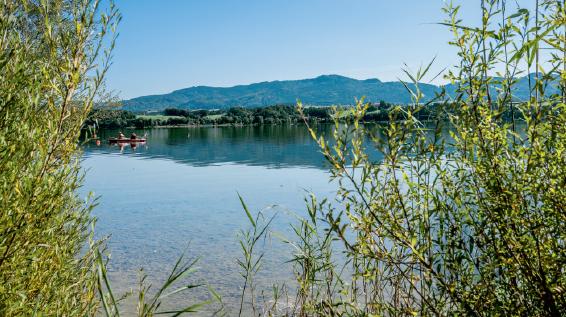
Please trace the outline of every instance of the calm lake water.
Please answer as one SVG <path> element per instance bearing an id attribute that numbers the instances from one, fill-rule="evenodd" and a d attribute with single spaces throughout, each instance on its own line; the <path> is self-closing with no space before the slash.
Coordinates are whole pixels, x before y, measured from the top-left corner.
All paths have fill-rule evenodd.
<path id="1" fill-rule="evenodd" d="M 98 238 L 109 236 L 108 246 L 111 253 L 110 274 L 115 289 L 119 292 L 137 288 L 138 272 L 142 267 L 156 287 L 165 278 L 177 258 L 185 250 L 188 257 L 202 257 L 198 272 L 192 277 L 192 281 L 206 281 L 221 294 L 232 315 L 235 311 L 242 281 L 236 260 L 241 255 L 236 233 L 249 225 L 236 193 L 241 193 L 253 213 L 263 209 L 267 214 L 278 213 L 272 229 L 283 235 L 291 236 L 288 225 L 294 221 L 294 214 L 305 215 L 304 200 L 309 191 L 320 197 L 334 198 L 336 186 L 329 182 L 329 176 L 322 157 L 304 126 L 294 126 L 171 128 L 123 131 L 127 135 L 134 131 L 139 135 L 147 134 L 147 143 L 135 147 L 110 145 L 104 140 L 99 147 L 93 143 L 85 145 L 82 165 L 86 172 L 83 193 L 92 192 L 101 199 L 93 214 L 97 217 L 96 233 Z M 258 277 L 259 284 L 267 288 L 273 283 L 290 282 L 293 278 L 287 261 L 292 253 L 291 248 L 274 238 L 267 242 L 267 253 L 265 267 Z M 207 298 L 204 289 L 177 300 L 188 301 Z M 100 131 L 101 140 L 116 135 L 118 131 Z M 332 127 L 322 125 L 323 132 L 328 133 Z"/>

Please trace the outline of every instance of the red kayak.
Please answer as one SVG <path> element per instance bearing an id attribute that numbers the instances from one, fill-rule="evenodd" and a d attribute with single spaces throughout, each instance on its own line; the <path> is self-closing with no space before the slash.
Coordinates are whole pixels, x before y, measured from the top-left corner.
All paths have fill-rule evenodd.
<path id="1" fill-rule="evenodd" d="M 107 141 L 111 144 L 114 143 L 142 143 L 146 142 L 146 140 L 145 138 L 127 139 L 123 139 L 111 138 Z"/>

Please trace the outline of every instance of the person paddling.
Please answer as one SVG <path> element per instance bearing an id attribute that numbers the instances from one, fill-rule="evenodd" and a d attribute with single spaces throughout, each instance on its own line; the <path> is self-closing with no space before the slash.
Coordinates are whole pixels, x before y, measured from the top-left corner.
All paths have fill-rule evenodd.
<path id="1" fill-rule="evenodd" d="M 130 137 L 130 139 L 134 140 L 137 139 L 137 135 L 134 133 L 132 133 Z"/>
<path id="2" fill-rule="evenodd" d="M 118 135 L 118 139 L 125 139 L 125 135 L 120 131 Z"/>

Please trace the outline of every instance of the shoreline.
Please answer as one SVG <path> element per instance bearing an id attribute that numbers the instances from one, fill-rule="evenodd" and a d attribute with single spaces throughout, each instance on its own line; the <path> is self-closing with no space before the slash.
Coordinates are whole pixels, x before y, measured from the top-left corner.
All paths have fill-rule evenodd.
<path id="1" fill-rule="evenodd" d="M 290 123 L 268 124 L 234 124 L 230 123 L 220 124 L 194 124 L 172 125 L 159 125 L 144 127 L 127 126 L 117 127 L 102 127 L 99 129 L 137 129 L 139 130 L 157 128 L 199 128 L 222 127 L 247 127 L 270 126 L 288 126 L 303 125 L 303 123 L 296 122 L 298 123 Z M 390 121 L 369 121 L 367 122 L 359 122 L 362 124 L 385 124 Z M 315 122 L 314 125 L 323 124 L 334 124 L 334 122 Z M 434 120 L 423 120 L 424 123 L 430 122 L 434 122 Z"/>

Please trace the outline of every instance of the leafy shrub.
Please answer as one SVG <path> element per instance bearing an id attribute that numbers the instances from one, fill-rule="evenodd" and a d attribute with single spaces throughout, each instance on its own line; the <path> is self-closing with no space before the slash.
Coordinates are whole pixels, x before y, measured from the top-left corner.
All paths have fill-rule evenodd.
<path id="1" fill-rule="evenodd" d="M 271 313 L 278 313 L 278 306 L 287 307 L 285 314 L 303 316 L 566 316 L 566 153 L 566 90 L 564 22 L 566 18 L 563 1 L 540 1 L 534 13 L 521 8 L 509 16 L 504 1 L 482 1 L 482 22 L 479 27 L 464 27 L 458 17 L 459 6 L 446 5 L 448 20 L 444 23 L 456 37 L 451 42 L 459 52 L 460 62 L 447 76 L 456 88 L 454 100 L 440 94 L 437 100 L 422 104 L 423 94 L 419 86 L 431 65 L 409 75 L 412 84 L 405 84 L 414 101 L 410 106 L 389 108 L 387 125 L 380 125 L 377 131 L 362 124 L 370 105 L 360 102 L 346 114 L 344 108 L 334 114 L 335 128 L 330 142 L 309 129 L 331 167 L 330 171 L 339 188 L 337 203 L 308 199 L 308 217 L 292 228 L 296 237 L 287 241 L 295 248 L 293 263 L 298 286 L 292 300 L 264 303 Z M 512 95 L 518 72 L 532 72 L 530 94 L 525 102 L 515 103 Z M 368 155 L 369 146 L 383 158 L 376 162 Z M 423 125 L 422 118 L 433 119 L 433 129 Z M 488 72 L 497 67 L 505 71 L 494 77 Z M 250 220 L 254 229 L 258 221 Z M 329 241 L 340 241 L 339 247 Z M 539 53 L 544 44 L 546 53 Z"/>
<path id="2" fill-rule="evenodd" d="M 0 83 L 0 210 L 0 316 L 62 315 L 94 315 L 97 308 L 95 258 L 91 248 L 84 250 L 92 221 L 89 212 L 92 205 L 84 203 L 76 194 L 81 178 L 79 166 L 80 153 L 77 142 L 82 124 L 91 108 L 108 66 L 109 55 L 113 45 L 112 38 L 106 39 L 119 18 L 112 4 L 102 14 L 95 1 L 68 1 L 64 0 L 36 1 L 5 1 L 0 7 Z M 101 56 L 96 53 L 104 51 L 103 43 L 109 43 L 109 51 Z"/>

